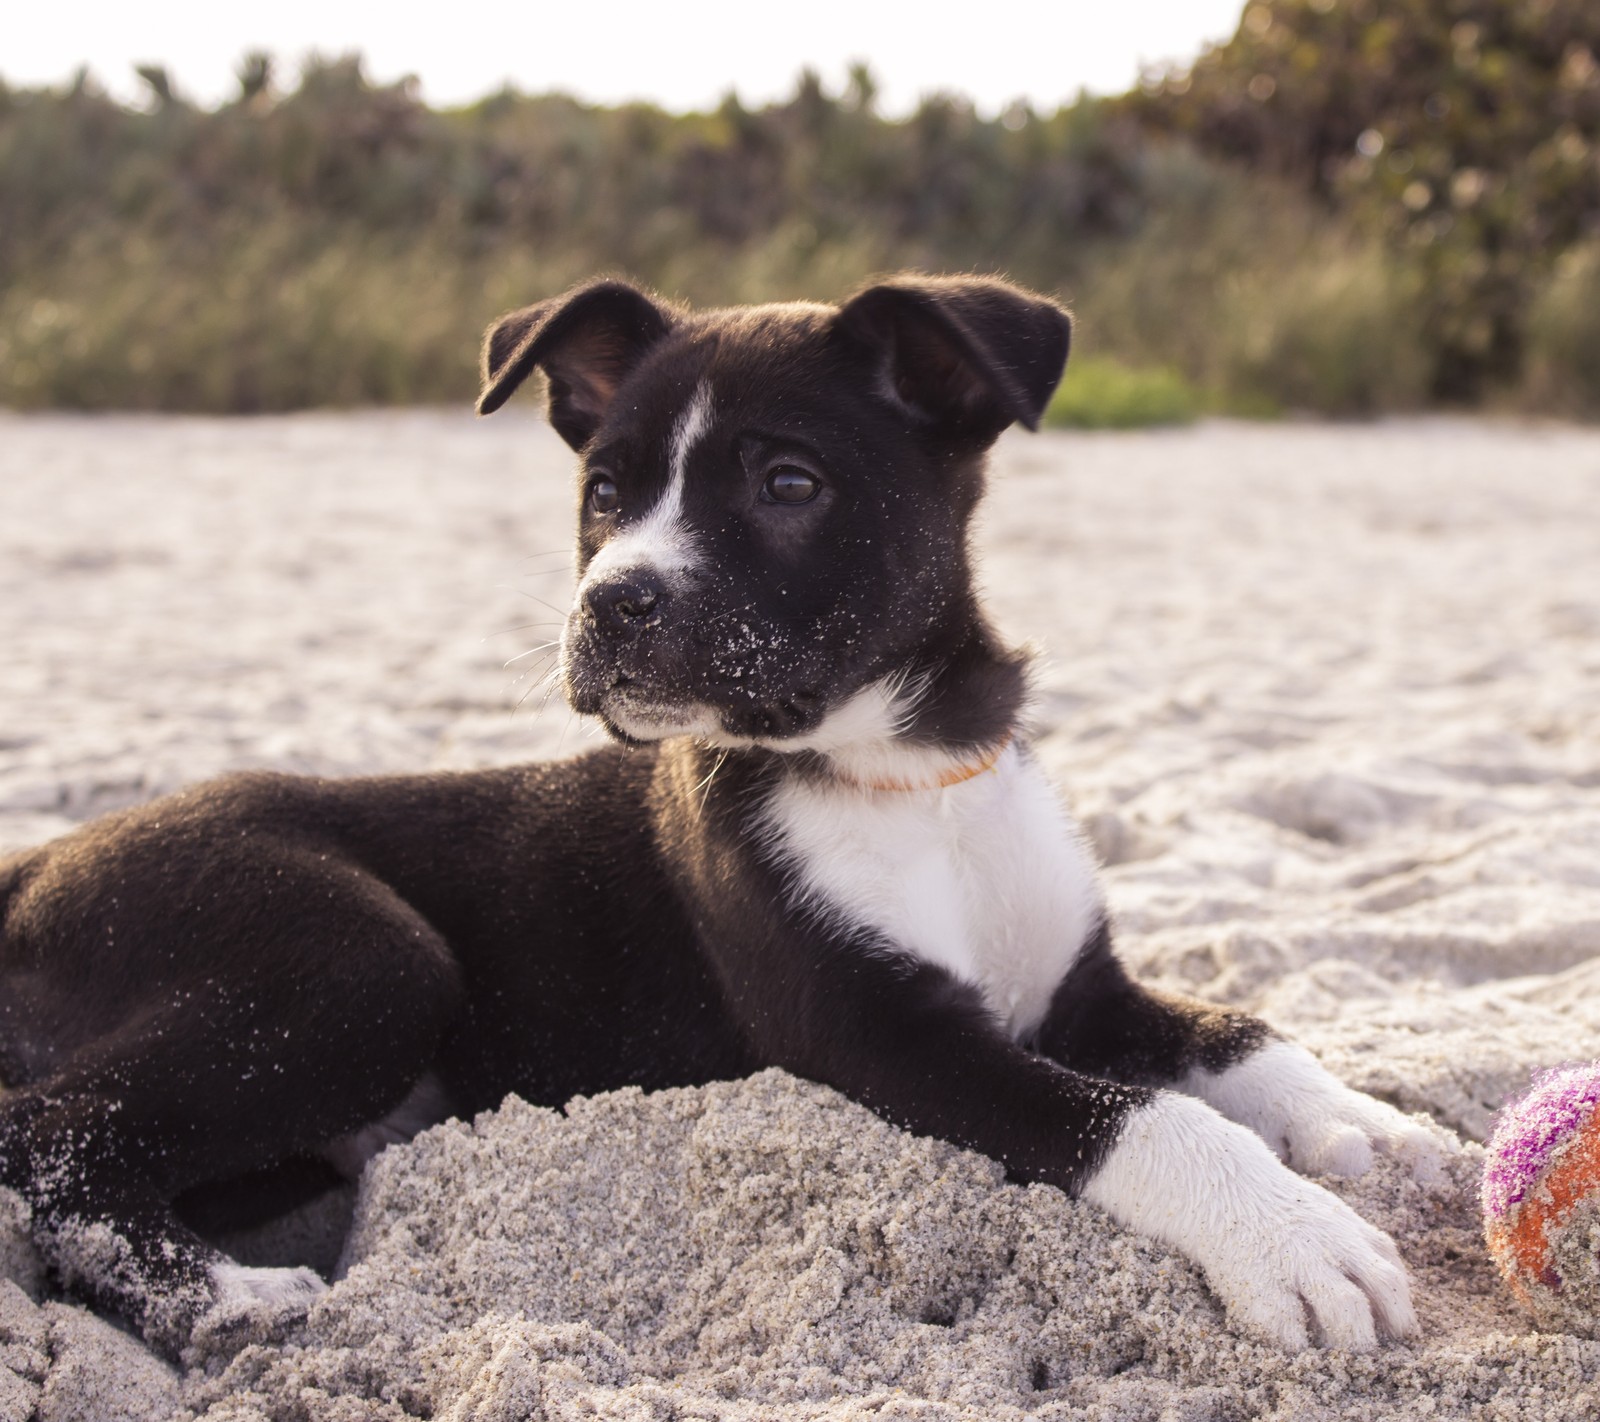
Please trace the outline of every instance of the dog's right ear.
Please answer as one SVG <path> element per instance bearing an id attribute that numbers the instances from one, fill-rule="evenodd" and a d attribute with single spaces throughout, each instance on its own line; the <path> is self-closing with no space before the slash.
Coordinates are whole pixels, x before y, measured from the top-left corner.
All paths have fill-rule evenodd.
<path id="1" fill-rule="evenodd" d="M 903 410 L 923 420 L 991 442 L 1013 420 L 1035 430 L 1062 375 L 1070 346 L 1071 318 L 1057 303 L 999 279 L 984 277 L 931 277 L 908 274 L 865 288 L 842 306 L 838 318 L 839 331 L 874 361 L 882 393 Z"/>
<path id="2" fill-rule="evenodd" d="M 619 385 L 646 351 L 672 328 L 672 313 L 629 284 L 609 280 L 591 283 L 560 297 L 508 314 L 493 325 L 486 334 L 483 351 L 484 387 L 476 406 L 480 416 L 496 411 L 539 366 L 547 373 L 549 421 L 568 444 L 578 450 L 592 437 Z"/>

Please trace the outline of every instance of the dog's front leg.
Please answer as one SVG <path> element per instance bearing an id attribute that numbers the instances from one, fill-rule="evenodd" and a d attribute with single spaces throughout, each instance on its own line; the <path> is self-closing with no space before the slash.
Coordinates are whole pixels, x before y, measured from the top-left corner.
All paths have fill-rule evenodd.
<path id="1" fill-rule="evenodd" d="M 1370 1348 L 1380 1330 L 1401 1338 L 1417 1332 L 1406 1279 L 1393 1243 L 1325 1190 L 1283 1168 L 1284 1159 L 1303 1171 L 1359 1173 L 1369 1166 L 1374 1145 L 1408 1162 L 1419 1177 L 1438 1173 L 1440 1151 L 1452 1148 L 1448 1137 L 1340 1083 L 1307 1053 L 1250 1016 L 1141 987 L 1127 976 L 1104 928 L 1082 953 L 1058 991 L 1037 1039 L 1041 1052 L 1070 1067 L 1125 1082 L 1167 1086 L 1131 1115 L 1081 1194 L 1125 1225 L 1168 1242 L 1199 1262 L 1236 1322 L 1287 1347 L 1304 1347 L 1316 1331 L 1328 1344 Z"/>
<path id="2" fill-rule="evenodd" d="M 738 945 L 721 944 L 727 994 L 760 1058 L 836 1088 L 903 1127 L 980 1151 L 1004 1164 L 1012 1178 L 1054 1184 L 1095 1203 L 1124 1225 L 1173 1245 L 1199 1263 L 1236 1322 L 1285 1347 L 1304 1347 L 1313 1335 L 1334 1347 L 1371 1348 L 1380 1333 L 1404 1337 L 1417 1331 L 1406 1276 L 1392 1243 L 1330 1193 L 1286 1170 L 1258 1136 L 1189 1096 L 1084 1075 L 1016 1044 L 999 1028 L 977 990 L 937 968 L 891 954 L 870 943 L 803 943 L 792 926 L 769 921 Z"/>
<path id="3" fill-rule="evenodd" d="M 1442 1156 L 1459 1148 L 1454 1138 L 1340 1082 L 1304 1048 L 1278 1037 L 1266 1024 L 1245 1014 L 1146 988 L 1131 979 L 1112 949 L 1109 928 L 1102 926 L 1059 987 L 1039 1036 L 1040 1051 L 1066 1065 L 1116 1080 L 1166 1086 L 1204 1101 L 1232 1121 L 1252 1129 L 1282 1159 L 1304 1173 L 1356 1176 L 1370 1168 L 1375 1149 L 1397 1157 L 1421 1181 L 1439 1177 Z"/>

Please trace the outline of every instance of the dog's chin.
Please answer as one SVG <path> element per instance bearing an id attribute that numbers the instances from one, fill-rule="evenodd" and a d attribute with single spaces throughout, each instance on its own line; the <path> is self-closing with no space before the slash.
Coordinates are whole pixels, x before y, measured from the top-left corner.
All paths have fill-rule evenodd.
<path id="1" fill-rule="evenodd" d="M 630 745 L 686 736 L 716 749 L 748 749 L 763 747 L 774 750 L 810 749 L 811 733 L 821 719 L 820 708 L 798 714 L 790 703 L 775 706 L 723 710 L 703 702 L 669 703 L 651 701 L 629 688 L 616 688 L 604 695 L 590 712 L 614 738 Z"/>
<path id="2" fill-rule="evenodd" d="M 607 732 L 620 741 L 637 744 L 686 736 L 711 741 L 719 739 L 723 732 L 721 719 L 713 708 L 701 703 L 663 704 L 617 687 L 602 697 L 594 712 Z"/>
<path id="3" fill-rule="evenodd" d="M 820 725 L 827 708 L 821 695 L 797 690 L 771 702 L 755 701 L 722 707 L 691 696 L 668 695 L 624 675 L 605 685 L 582 664 L 570 667 L 563 681 L 567 701 L 577 713 L 595 717 L 611 737 L 629 745 L 688 737 L 717 748 L 743 749 L 764 746 L 779 750 L 801 741 Z"/>

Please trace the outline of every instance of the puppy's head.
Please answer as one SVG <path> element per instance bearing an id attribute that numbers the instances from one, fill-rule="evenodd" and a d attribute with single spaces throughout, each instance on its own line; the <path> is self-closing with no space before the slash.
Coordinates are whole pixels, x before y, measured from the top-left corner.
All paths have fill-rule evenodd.
<path id="1" fill-rule="evenodd" d="M 721 744 L 805 745 L 875 688 L 882 702 L 961 650 L 981 626 L 967 561 L 966 528 L 981 491 L 983 453 L 1012 421 L 1035 427 L 1065 365 L 1071 326 L 1060 307 L 997 280 L 902 278 L 869 287 L 840 307 L 794 303 L 688 314 L 621 282 L 601 281 L 503 318 L 487 334 L 480 413 L 495 411 L 537 368 L 547 377 L 550 422 L 581 457 L 577 589 L 561 642 L 567 699 L 624 739 L 646 740 L 688 733 Z"/>

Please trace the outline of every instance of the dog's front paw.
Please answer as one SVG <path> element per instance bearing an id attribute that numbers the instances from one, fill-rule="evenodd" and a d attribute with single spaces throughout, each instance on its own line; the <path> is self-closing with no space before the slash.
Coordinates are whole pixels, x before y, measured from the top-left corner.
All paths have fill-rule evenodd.
<path id="1" fill-rule="evenodd" d="M 1262 1209 L 1231 1222 L 1229 1237 L 1207 1258 L 1195 1253 L 1233 1322 L 1282 1347 L 1297 1350 L 1314 1343 L 1364 1352 L 1376 1346 L 1380 1335 L 1403 1341 L 1419 1334 L 1406 1273 L 1393 1242 L 1329 1192 L 1279 1167 L 1274 1186 L 1260 1201 Z"/>
<path id="2" fill-rule="evenodd" d="M 1406 1274 L 1393 1242 L 1330 1193 L 1288 1171 L 1256 1135 L 1185 1096 L 1162 1092 L 1128 1119 L 1115 1145 L 1082 1193 L 1124 1225 L 1174 1246 L 1198 1263 L 1236 1324 L 1283 1348 L 1302 1349 L 1312 1343 L 1355 1350 L 1373 1349 L 1380 1337 L 1409 1338 L 1419 1332 Z"/>
<path id="3" fill-rule="evenodd" d="M 225 1260 L 211 1267 L 212 1300 L 194 1322 L 189 1350 L 197 1356 L 234 1351 L 248 1342 L 278 1341 L 303 1318 L 317 1299 L 327 1292 L 328 1285 L 313 1271 L 306 1268 L 249 1267 Z"/>
<path id="4" fill-rule="evenodd" d="M 1240 1062 L 1220 1072 L 1197 1069 L 1182 1081 L 1180 1089 L 1205 1101 L 1229 1119 L 1254 1130 L 1279 1157 L 1304 1173 L 1358 1176 L 1370 1169 L 1375 1149 L 1396 1157 L 1422 1182 L 1441 1178 L 1443 1156 L 1460 1151 L 1459 1142 L 1445 1129 L 1410 1118 L 1393 1107 L 1343 1085 L 1300 1045 L 1274 1040 Z"/>

